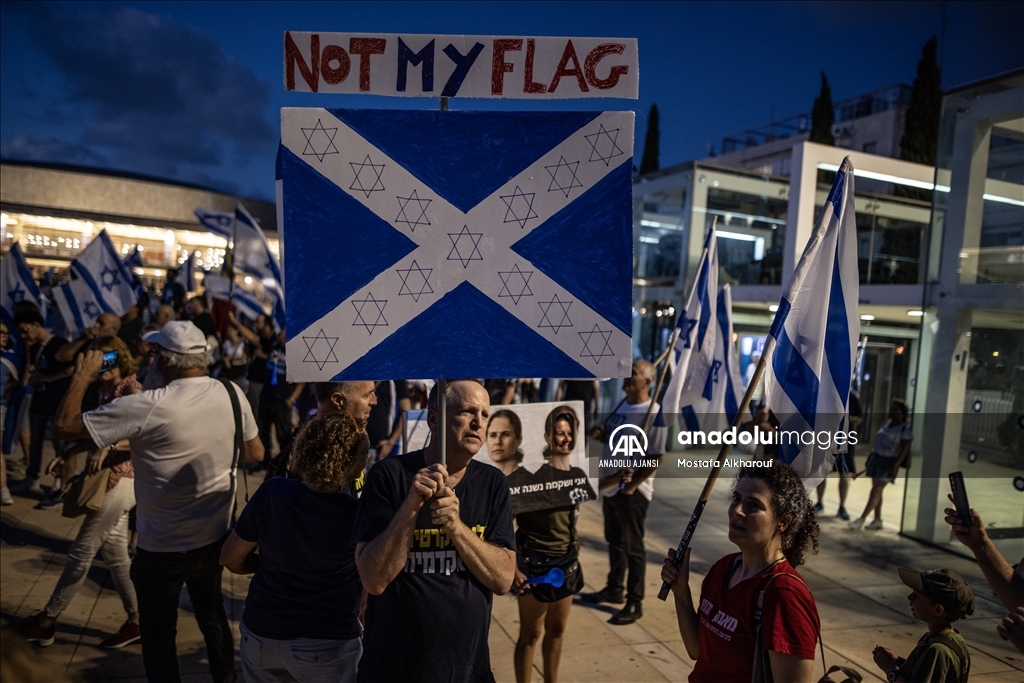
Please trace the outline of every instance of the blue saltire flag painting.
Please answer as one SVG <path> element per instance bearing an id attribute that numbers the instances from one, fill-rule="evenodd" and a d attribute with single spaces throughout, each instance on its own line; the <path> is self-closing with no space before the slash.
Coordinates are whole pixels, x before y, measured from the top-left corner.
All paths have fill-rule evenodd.
<path id="1" fill-rule="evenodd" d="M 632 312 L 632 157 L 634 116 L 632 112 L 478 112 L 284 109 L 277 170 L 284 242 L 288 376 L 290 381 L 369 380 L 402 377 L 621 377 L 630 375 Z"/>

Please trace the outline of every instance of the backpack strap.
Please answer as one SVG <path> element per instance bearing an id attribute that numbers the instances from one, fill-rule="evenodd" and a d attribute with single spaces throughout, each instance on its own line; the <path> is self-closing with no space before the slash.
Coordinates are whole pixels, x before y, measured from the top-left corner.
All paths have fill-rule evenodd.
<path id="1" fill-rule="evenodd" d="M 960 642 L 945 633 L 942 633 L 931 636 L 930 641 L 933 643 L 938 643 L 944 645 L 954 652 L 953 653 L 965 663 L 969 662 L 969 653 Z M 969 667 L 963 671 L 963 676 L 960 683 L 966 683 L 969 672 Z"/>
<path id="2" fill-rule="evenodd" d="M 234 383 L 224 378 L 217 378 L 223 384 L 229 396 L 234 420 L 234 438 L 233 459 L 231 471 L 233 483 L 237 481 L 237 473 L 241 455 L 244 451 L 244 435 L 242 426 L 241 407 Z M 249 502 L 249 495 L 246 472 L 243 467 L 243 480 L 246 492 L 244 501 Z M 233 514 L 233 523 L 237 510 L 237 502 Z"/>
<path id="3" fill-rule="evenodd" d="M 769 586 L 775 578 L 785 575 L 795 579 L 811 592 L 805 581 L 797 574 L 772 573 L 764 579 L 761 585 L 754 611 L 753 619 L 756 635 L 755 646 L 759 652 L 763 647 L 763 639 L 761 629 L 764 599 Z M 817 638 L 822 659 L 823 671 L 826 668 L 824 650 L 819 626 Z M 758 658 L 755 653 L 755 667 Z"/>

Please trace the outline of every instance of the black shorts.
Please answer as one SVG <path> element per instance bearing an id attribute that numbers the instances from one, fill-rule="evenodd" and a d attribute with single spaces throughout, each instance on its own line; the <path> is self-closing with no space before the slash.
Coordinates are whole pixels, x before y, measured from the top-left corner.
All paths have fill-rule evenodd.
<path id="1" fill-rule="evenodd" d="M 849 452 L 837 454 L 835 458 L 832 470 L 834 472 L 839 472 L 845 474 L 852 475 L 856 473 L 855 459 L 852 450 L 847 451 Z"/>

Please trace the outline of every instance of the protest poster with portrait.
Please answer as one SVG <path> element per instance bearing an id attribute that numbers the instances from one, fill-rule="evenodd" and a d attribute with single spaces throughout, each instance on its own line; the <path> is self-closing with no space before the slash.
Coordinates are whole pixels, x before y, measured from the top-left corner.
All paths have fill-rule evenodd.
<path id="1" fill-rule="evenodd" d="M 501 405 L 492 405 L 486 431 L 485 445 L 474 459 L 499 467 L 508 476 L 513 514 L 563 507 L 596 499 L 597 480 L 588 474 L 583 422 L 584 404 L 580 401 Z"/>

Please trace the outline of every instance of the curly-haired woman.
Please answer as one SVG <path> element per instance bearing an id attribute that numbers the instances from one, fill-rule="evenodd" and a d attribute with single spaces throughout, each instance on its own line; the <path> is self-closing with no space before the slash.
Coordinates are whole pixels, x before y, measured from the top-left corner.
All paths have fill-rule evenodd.
<path id="1" fill-rule="evenodd" d="M 712 565 L 701 586 L 700 599 L 696 607 L 689 587 L 689 549 L 684 555 L 681 567 L 677 570 L 671 560 L 675 552 L 671 549 L 662 569 L 662 579 L 672 587 L 680 632 L 688 654 L 696 661 L 689 683 L 750 683 L 757 653 L 761 665 L 769 667 L 773 680 L 791 683 L 811 682 L 820 623 L 812 593 L 795 569 L 803 560 L 808 547 L 817 553 L 819 528 L 804 485 L 792 468 L 776 460 L 772 467 L 743 467 L 738 475 L 729 510 L 728 537 L 741 551 L 724 557 Z M 761 652 L 754 653 L 757 633 L 753 615 L 760 609 Z"/>
<path id="2" fill-rule="evenodd" d="M 355 563 L 355 547 L 351 543 L 356 500 L 343 491 L 346 482 L 357 477 L 365 466 L 369 445 L 364 422 L 343 413 L 313 417 L 303 428 L 296 441 L 289 467 L 300 479 L 277 477 L 266 480 L 244 509 L 221 551 L 221 564 L 236 574 L 254 573 L 240 626 L 241 635 L 240 652 L 246 682 L 290 680 L 309 681 L 355 681 L 356 667 L 362 651 L 361 628 L 358 619 L 362 589 Z"/>

